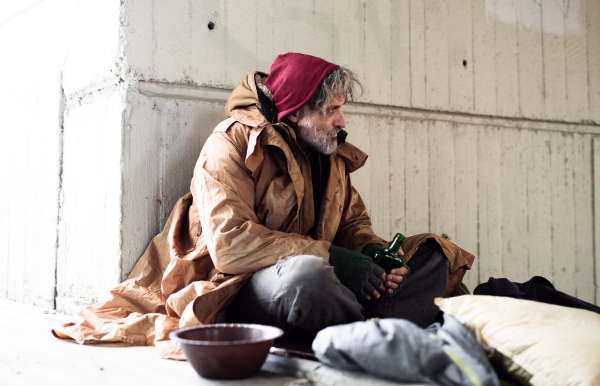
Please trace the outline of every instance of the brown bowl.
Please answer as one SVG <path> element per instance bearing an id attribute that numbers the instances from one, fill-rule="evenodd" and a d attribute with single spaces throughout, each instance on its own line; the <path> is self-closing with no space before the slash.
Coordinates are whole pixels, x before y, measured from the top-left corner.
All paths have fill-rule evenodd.
<path id="1" fill-rule="evenodd" d="M 204 378 L 217 379 L 238 379 L 252 376 L 258 372 L 264 362 L 275 339 L 283 335 L 283 331 L 276 327 L 254 324 L 214 324 L 184 328 L 170 333 L 170 339 L 179 343 L 186 357 L 198 374 Z"/>

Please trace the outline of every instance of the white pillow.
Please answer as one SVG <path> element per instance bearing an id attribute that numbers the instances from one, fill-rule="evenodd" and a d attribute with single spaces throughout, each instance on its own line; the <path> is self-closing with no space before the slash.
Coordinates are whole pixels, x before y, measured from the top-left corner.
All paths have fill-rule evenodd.
<path id="1" fill-rule="evenodd" d="M 470 295 L 465 295 L 452 298 L 437 298 L 435 302 L 441 310 L 453 316 L 462 323 L 475 325 L 480 342 L 491 357 L 494 366 L 524 384 L 539 385 L 600 385 L 600 315 L 589 311 L 505 297 Z"/>

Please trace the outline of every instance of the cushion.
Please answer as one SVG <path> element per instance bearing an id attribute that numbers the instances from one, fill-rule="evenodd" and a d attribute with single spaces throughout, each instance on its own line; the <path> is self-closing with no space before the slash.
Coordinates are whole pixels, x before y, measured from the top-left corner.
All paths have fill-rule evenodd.
<path id="1" fill-rule="evenodd" d="M 465 295 L 452 298 L 439 298 L 435 301 L 442 311 L 451 315 L 461 322 L 475 329 L 478 339 L 490 357 L 497 370 L 510 376 L 523 384 L 540 385 L 600 385 L 600 315 L 589 311 L 506 297 L 471 295 Z"/>

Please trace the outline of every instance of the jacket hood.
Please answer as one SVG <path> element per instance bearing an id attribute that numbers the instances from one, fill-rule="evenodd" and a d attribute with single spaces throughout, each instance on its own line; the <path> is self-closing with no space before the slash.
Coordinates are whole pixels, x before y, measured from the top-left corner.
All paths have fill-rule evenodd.
<path id="1" fill-rule="evenodd" d="M 267 107 L 265 102 L 269 102 L 264 95 L 259 95 L 256 83 L 256 74 L 266 78 L 268 74 L 256 71 L 249 74 L 235 87 L 227 101 L 225 108 L 225 115 L 229 118 L 234 118 L 241 123 L 253 127 L 265 126 L 270 120 L 264 115 L 274 115 L 269 110 L 274 109 L 274 104 Z M 261 99 L 262 101 L 265 106 L 261 106 Z"/>
<path id="2" fill-rule="evenodd" d="M 275 104 L 278 110 L 278 118 L 280 121 L 284 117 L 297 111 L 309 101 L 325 77 L 340 66 L 314 56 L 291 52 L 282 55 L 278 55 L 271 67 L 268 79 L 266 79 L 265 84 L 272 93 Z"/>
<path id="3" fill-rule="evenodd" d="M 225 113 L 228 118 L 233 118 L 237 121 L 250 127 L 261 128 L 256 134 L 256 136 L 260 133 L 265 126 L 276 123 L 277 110 L 274 106 L 273 102 L 266 99 L 263 92 L 257 89 L 256 80 L 257 74 L 263 77 L 268 77 L 268 74 L 256 71 L 247 75 L 233 90 L 225 106 Z M 356 147 L 345 141 L 345 134 L 344 137 L 344 142 L 339 145 L 333 154 L 338 155 L 345 159 L 346 166 L 349 172 L 353 172 L 363 166 L 367 159 L 368 155 Z M 271 115 L 271 121 L 264 115 Z M 261 99 L 264 103 L 261 105 Z M 255 148 L 254 144 L 251 148 Z"/>

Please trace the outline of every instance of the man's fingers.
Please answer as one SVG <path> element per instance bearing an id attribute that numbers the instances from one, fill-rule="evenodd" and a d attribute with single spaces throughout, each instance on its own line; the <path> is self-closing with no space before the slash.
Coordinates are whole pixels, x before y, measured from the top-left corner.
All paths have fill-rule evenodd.
<path id="1" fill-rule="evenodd" d="M 380 294 L 376 289 L 371 295 L 372 297 L 376 299 L 380 298 Z"/>
<path id="2" fill-rule="evenodd" d="M 385 288 L 385 283 L 387 279 L 387 275 L 384 271 L 381 277 L 381 281 L 379 287 L 380 292 L 383 293 L 385 292 L 386 286 Z"/>
<path id="3" fill-rule="evenodd" d="M 400 268 L 394 269 L 389 272 L 393 275 L 404 275 L 408 273 L 408 269 L 406 267 L 402 267 Z"/>
<path id="4" fill-rule="evenodd" d="M 400 283 L 404 280 L 404 277 L 401 275 L 388 274 L 385 280 L 387 286 L 387 282 L 391 282 Z"/>
<path id="5" fill-rule="evenodd" d="M 385 272 L 384 272 L 381 277 L 381 282 L 379 286 L 379 292 L 384 293 L 386 292 L 386 288 L 385 283 L 387 279 L 387 276 Z"/>
<path id="6" fill-rule="evenodd" d="M 399 255 L 404 256 L 404 252 L 401 247 L 400 249 L 399 247 L 398 253 Z"/>

